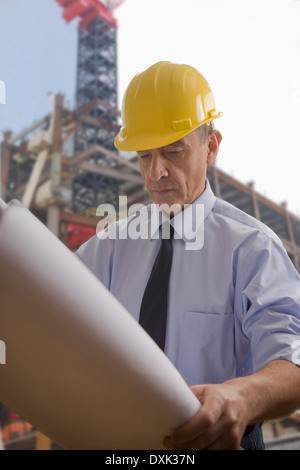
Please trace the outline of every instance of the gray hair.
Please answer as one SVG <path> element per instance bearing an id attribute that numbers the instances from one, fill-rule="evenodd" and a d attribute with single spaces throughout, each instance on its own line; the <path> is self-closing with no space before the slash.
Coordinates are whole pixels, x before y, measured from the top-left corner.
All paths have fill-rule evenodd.
<path id="1" fill-rule="evenodd" d="M 196 130 L 197 131 L 200 138 L 202 144 L 204 144 L 211 133 L 215 130 L 215 126 L 213 121 L 212 121 L 207 125 L 206 123 L 198 127 Z"/>

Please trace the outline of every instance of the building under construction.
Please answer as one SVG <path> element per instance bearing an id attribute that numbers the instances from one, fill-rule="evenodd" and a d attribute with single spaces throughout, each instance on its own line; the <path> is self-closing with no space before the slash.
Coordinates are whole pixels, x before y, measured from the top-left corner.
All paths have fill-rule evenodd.
<path id="1" fill-rule="evenodd" d="M 76 109 L 70 109 L 64 105 L 64 95 L 48 95 L 52 108 L 50 113 L 17 135 L 7 130 L 1 145 L 1 197 L 7 202 L 13 199 L 19 200 L 47 225 L 49 229 L 73 251 L 95 234 L 96 227 L 100 219 L 97 215 L 97 207 L 104 202 L 118 207 L 118 196 L 127 196 L 128 206 L 137 203 L 148 204 L 150 200 L 138 167 L 136 154 L 124 155 L 116 151 L 113 144 L 114 138 L 120 127 L 120 113 L 117 107 L 117 82 L 116 23 L 112 11 L 122 2 L 118 1 L 101 2 L 97 0 L 82 1 L 78 0 L 55 0 L 63 9 L 63 16 L 67 22 L 80 16 L 78 39 L 77 102 Z M 215 194 L 266 224 L 280 237 L 296 269 L 300 272 L 300 218 L 290 212 L 285 204 L 279 205 L 255 191 L 254 181 L 244 184 L 220 170 L 215 164 L 208 168 L 208 178 Z M 300 431 L 300 416 L 296 414 L 290 418 L 289 425 Z M 281 436 L 283 423 L 274 423 L 274 436 Z M 6 444 L 12 448 L 21 444 L 15 444 L 8 436 Z M 30 448 L 31 442 L 24 447 Z M 127 214 L 118 214 L 121 218 Z"/>
<path id="2" fill-rule="evenodd" d="M 101 98 L 93 98 L 75 110 L 66 109 L 63 105 L 63 96 L 49 96 L 53 104 L 53 112 L 18 135 L 6 132 L 1 146 L 2 160 L 2 198 L 7 201 L 15 198 L 19 200 L 42 220 L 58 236 L 73 250 L 93 235 L 99 219 L 96 215 L 98 204 L 109 203 L 118 208 L 118 195 L 127 196 L 128 206 L 135 203 L 149 204 L 150 199 L 139 171 L 136 155 L 124 156 L 103 143 L 98 143 L 97 136 L 109 133 L 115 135 L 119 128 L 117 122 L 119 111 Z M 208 167 L 208 178 L 215 194 L 266 224 L 279 236 L 297 270 L 300 271 L 300 218 L 288 210 L 286 204 L 279 205 L 257 192 L 253 181 L 246 185 L 212 165 Z M 75 150 L 74 143 L 82 127 L 87 127 L 96 136 L 92 142 L 86 142 L 83 147 Z M 93 117 L 96 113 L 101 113 L 101 117 Z"/>

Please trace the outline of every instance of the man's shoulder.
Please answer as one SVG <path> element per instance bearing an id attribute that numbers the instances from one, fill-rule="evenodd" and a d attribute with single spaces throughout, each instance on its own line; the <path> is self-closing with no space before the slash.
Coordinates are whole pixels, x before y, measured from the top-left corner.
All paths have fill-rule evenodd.
<path id="1" fill-rule="evenodd" d="M 245 212 L 228 202 L 220 198 L 216 198 L 216 201 L 212 212 L 216 215 L 221 217 L 226 220 L 233 229 L 237 229 L 239 226 L 243 226 L 251 231 L 258 231 L 267 237 L 281 243 L 280 239 L 274 231 L 269 227 L 259 220 L 253 216 Z"/>

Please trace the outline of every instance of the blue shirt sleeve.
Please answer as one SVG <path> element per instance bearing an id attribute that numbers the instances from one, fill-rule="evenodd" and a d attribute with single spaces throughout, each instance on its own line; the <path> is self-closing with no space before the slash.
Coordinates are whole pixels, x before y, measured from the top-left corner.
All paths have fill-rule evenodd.
<path id="1" fill-rule="evenodd" d="M 258 371 L 272 360 L 284 359 L 295 363 L 295 347 L 300 338 L 300 277 L 288 256 L 281 242 L 275 238 L 265 239 L 265 234 L 259 234 L 256 240 L 251 243 L 246 247 L 241 247 L 242 252 L 240 274 L 237 280 L 236 296 L 236 310 L 244 335 L 251 341 L 252 362 L 253 372 Z M 257 248 L 261 243 L 261 248 Z"/>

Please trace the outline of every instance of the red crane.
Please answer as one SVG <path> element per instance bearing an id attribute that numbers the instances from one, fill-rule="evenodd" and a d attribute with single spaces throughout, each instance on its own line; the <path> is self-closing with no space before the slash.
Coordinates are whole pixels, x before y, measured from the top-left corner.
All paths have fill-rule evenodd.
<path id="1" fill-rule="evenodd" d="M 72 21 L 74 18 L 78 17 L 82 18 L 78 25 L 79 29 L 83 28 L 95 18 L 98 16 L 104 21 L 114 27 L 117 27 L 116 20 L 113 15 L 114 10 L 125 0 L 102 0 L 104 1 L 96 0 L 54 0 L 64 9 L 63 14 L 63 18 L 68 22 Z"/>

